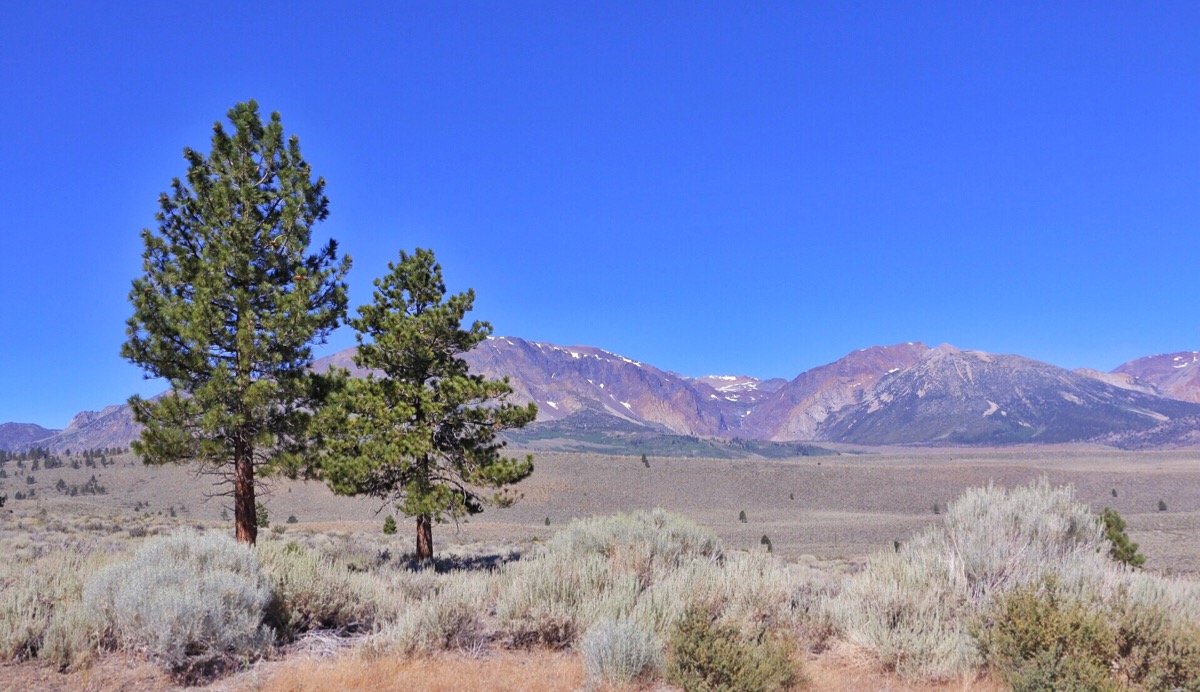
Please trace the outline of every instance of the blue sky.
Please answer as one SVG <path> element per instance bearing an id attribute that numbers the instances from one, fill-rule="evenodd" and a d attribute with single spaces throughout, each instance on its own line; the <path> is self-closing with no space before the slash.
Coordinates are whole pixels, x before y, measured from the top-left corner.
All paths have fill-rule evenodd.
<path id="1" fill-rule="evenodd" d="M 499 334 L 604 348 L 684 374 L 735 373 L 790 377 L 861 347 L 914 340 L 1027 355 L 1068 367 L 1110 368 L 1144 354 L 1200 349 L 1195 292 L 1200 263 L 1200 5 L 1193 3 L 460 3 L 290 3 L 6 3 L 0 28 L 0 228 L 1 420 L 64 426 L 72 414 L 163 389 L 120 358 L 129 284 L 140 268 L 140 229 L 152 225 L 158 194 L 183 170 L 182 147 L 207 148 L 212 125 L 237 101 L 255 98 L 300 137 L 308 162 L 328 181 L 331 215 L 319 230 L 353 256 L 351 305 L 370 300 L 370 283 L 401 248 L 432 247 L 453 289 L 476 288 L 476 317 L 491 321 Z M 351 345 L 352 333 L 340 332 L 317 355 Z"/>

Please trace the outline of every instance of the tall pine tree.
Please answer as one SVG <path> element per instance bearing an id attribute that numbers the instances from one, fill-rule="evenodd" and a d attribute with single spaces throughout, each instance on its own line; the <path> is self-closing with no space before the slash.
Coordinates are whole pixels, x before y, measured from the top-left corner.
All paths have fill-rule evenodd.
<path id="1" fill-rule="evenodd" d="M 255 101 L 237 104 L 227 113 L 234 132 L 216 122 L 208 156 L 188 148 L 183 152 L 188 165 L 185 181 L 173 179 L 170 192 L 160 195 L 157 230 L 144 229 L 144 275 L 134 280 L 130 298 L 134 309 L 121 355 L 144 369 L 148 377 L 169 379 L 171 390 L 159 399 L 130 399 L 135 419 L 146 427 L 132 448 L 148 465 L 196 460 L 231 484 L 238 541 L 254 544 L 257 534 L 255 490 L 259 477 L 275 470 L 296 470 L 311 451 L 306 439 L 310 421 L 325 392 L 324 380 L 308 373 L 313 343 L 321 343 L 345 316 L 348 257 L 339 258 L 334 240 L 309 255 L 312 227 L 328 215 L 323 178 L 314 178 L 294 135 L 286 140 L 278 112 L 264 124 Z"/>
<path id="2" fill-rule="evenodd" d="M 479 513 L 486 504 L 508 505 L 516 498 L 508 487 L 529 476 L 533 469 L 532 455 L 522 460 L 504 457 L 496 433 L 528 424 L 536 417 L 536 405 L 518 406 L 504 401 L 512 391 L 507 381 L 490 380 L 471 374 L 461 356 L 493 332 L 489 323 L 476 321 L 466 330 L 460 324 L 474 304 L 473 290 L 447 297 L 441 269 L 430 250 L 418 249 L 410 256 L 401 250 L 399 263 L 389 263 L 389 274 L 375 281 L 374 302 L 359 308 L 359 317 L 347 321 L 358 331 L 355 364 L 373 372 L 364 379 L 347 381 L 323 412 L 329 451 L 321 469 L 332 490 L 340 494 L 373 496 L 392 504 L 406 516 L 417 518 L 417 558 L 432 558 L 432 524 Z"/>

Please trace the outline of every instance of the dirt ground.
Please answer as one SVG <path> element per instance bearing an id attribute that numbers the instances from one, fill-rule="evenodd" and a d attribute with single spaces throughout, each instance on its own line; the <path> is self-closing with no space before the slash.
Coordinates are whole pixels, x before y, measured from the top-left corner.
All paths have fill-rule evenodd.
<path id="1" fill-rule="evenodd" d="M 463 524 L 434 527 L 435 549 L 455 544 L 488 543 L 525 543 L 546 538 L 573 518 L 660 507 L 685 515 L 716 532 L 732 549 L 758 547 L 765 534 L 778 555 L 786 559 L 860 559 L 941 519 L 936 513 L 966 488 L 991 483 L 1012 487 L 1046 476 L 1053 484 L 1073 484 L 1080 500 L 1097 510 L 1113 506 L 1126 519 L 1130 536 L 1140 544 L 1150 570 L 1200 574 L 1200 451 L 1120 452 L 1105 448 L 1066 446 L 998 449 L 887 449 L 839 456 L 780 460 L 727 460 L 652 458 L 648 469 L 637 458 L 539 452 L 533 475 L 519 486 L 525 498 L 509 509 L 491 509 Z M 66 468 L 36 471 L 37 500 L 11 501 L 9 507 L 26 516 L 44 511 L 51 516 L 82 513 L 99 516 L 117 526 L 145 513 L 157 521 L 185 524 L 229 522 L 221 497 L 204 500 L 216 490 L 213 477 L 197 476 L 187 467 L 145 467 L 127 458 L 102 470 Z M 379 532 L 382 525 L 381 502 L 372 499 L 336 497 L 320 482 L 276 481 L 265 499 L 274 527 L 291 531 Z M 53 489 L 60 476 L 69 484 L 83 483 L 94 473 L 107 489 L 107 495 L 69 498 Z M 412 527 L 400 516 L 395 552 L 410 550 Z M 9 461 L 8 495 L 22 488 Z"/>

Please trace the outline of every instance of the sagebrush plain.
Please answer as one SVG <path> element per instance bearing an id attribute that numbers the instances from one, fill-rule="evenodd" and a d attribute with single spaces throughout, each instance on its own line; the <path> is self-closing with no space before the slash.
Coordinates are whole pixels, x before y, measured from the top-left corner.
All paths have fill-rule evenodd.
<path id="1" fill-rule="evenodd" d="M 1118 509 L 1145 557 L 1147 574 L 1194 579 L 1200 571 L 1200 451 L 1119 452 L 1097 447 L 1064 446 L 998 449 L 842 449 L 842 455 L 779 460 L 648 458 L 648 466 L 638 457 L 538 452 L 535 473 L 518 487 L 524 497 L 510 509 L 490 509 L 462 525 L 437 525 L 434 535 L 438 571 L 461 581 L 437 585 L 408 559 L 415 546 L 413 521 L 397 515 L 398 533 L 385 537 L 381 527 L 391 509 L 369 499 L 336 497 L 322 483 L 275 479 L 265 500 L 271 526 L 260 534 L 261 552 L 279 557 L 294 545 L 350 574 L 370 574 L 389 586 L 354 586 L 404 594 L 384 615 L 374 606 L 372 627 L 303 637 L 215 676 L 182 677 L 148 663 L 135 647 L 125 646 L 85 665 L 52 665 L 37 656 L 17 656 L 0 668 L 0 686 L 119 688 L 129 686 L 164 689 L 187 683 L 226 689 L 322 689 L 351 683 L 365 689 L 450 689 L 445 685 L 504 690 L 514 677 L 543 680 L 547 690 L 600 685 L 581 660 L 585 633 L 603 625 L 604 604 L 570 616 L 570 627 L 548 638 L 511 623 L 547 615 L 502 615 L 522 600 L 494 574 L 514 575 L 547 545 L 574 545 L 554 536 L 580 520 L 661 508 L 714 535 L 736 571 L 756 560 L 772 565 L 760 591 L 807 593 L 818 583 L 835 595 L 841 583 L 866 569 L 871 557 L 895 550 L 945 520 L 949 506 L 967 489 L 987 487 L 1072 486 L 1075 500 L 1097 515 L 1104 506 Z M 128 454 L 103 467 L 18 469 L 9 461 L 3 492 L 10 497 L 0 521 L 0 549 L 15 561 L 32 563 L 86 545 L 100 556 L 130 554 L 146 540 L 196 529 L 218 534 L 231 532 L 230 510 L 212 480 L 186 467 L 146 467 Z M 770 611 L 769 598 L 753 606 L 723 606 L 742 626 L 793 632 L 799 644 L 791 655 L 814 689 L 970 687 L 1001 690 L 1007 685 L 983 667 L 970 674 L 914 671 L 815 629 L 813 618 L 776 621 L 775 616 L 743 614 Z M 436 645 L 419 631 L 422 616 L 444 628 L 445 605 L 428 599 L 427 590 L 464 608 L 491 612 Z M 58 488 L 85 485 L 94 475 L 105 493 L 72 497 Z M 616 685 L 668 686 L 662 675 L 642 676 Z M 14 493 L 33 488 L 34 499 L 14 500 Z M 677 576 L 639 576 L 650 585 Z M 673 615 L 644 615 L 663 626 Z M 363 647 L 375 656 L 367 665 L 359 657 Z M 422 615 L 414 621 L 403 613 L 410 606 Z M 654 608 L 631 605 L 631 614 Z"/>

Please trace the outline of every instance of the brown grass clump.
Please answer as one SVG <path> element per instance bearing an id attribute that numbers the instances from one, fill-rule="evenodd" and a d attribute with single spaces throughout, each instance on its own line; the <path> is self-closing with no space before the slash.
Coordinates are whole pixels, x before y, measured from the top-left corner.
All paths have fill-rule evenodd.
<path id="1" fill-rule="evenodd" d="M 563 652 L 517 652 L 507 651 L 485 658 L 476 658 L 455 654 L 442 654 L 416 658 L 385 657 L 375 658 L 349 654 L 332 659 L 286 662 L 255 687 L 266 692 L 308 692 L 354 690 L 365 692 L 383 692 L 395 690 L 409 690 L 415 692 L 466 692 L 474 690 L 529 692 L 554 692 L 581 688 L 584 680 L 583 666 L 578 656 Z"/>
<path id="2" fill-rule="evenodd" d="M 863 690 L 886 690 L 890 692 L 1007 692 L 1009 687 L 989 674 L 980 672 L 942 681 L 911 680 L 903 678 L 882 664 L 873 653 L 845 642 L 838 642 L 819 655 L 809 657 L 804 663 L 804 675 L 807 689 L 828 692 L 859 692 Z"/>

